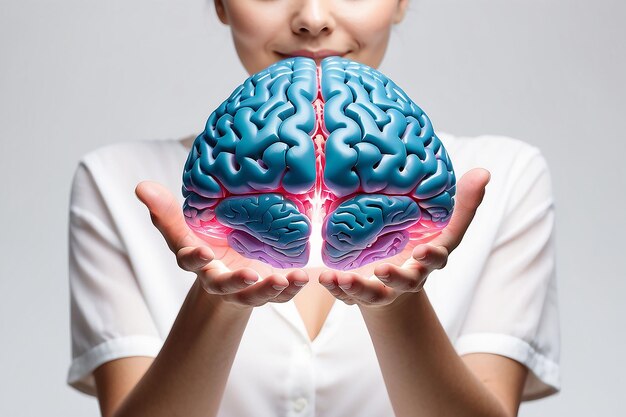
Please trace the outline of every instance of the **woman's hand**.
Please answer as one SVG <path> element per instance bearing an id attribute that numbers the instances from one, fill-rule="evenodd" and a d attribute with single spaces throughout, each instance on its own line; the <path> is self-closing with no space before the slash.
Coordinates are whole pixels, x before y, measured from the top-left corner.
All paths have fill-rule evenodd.
<path id="1" fill-rule="evenodd" d="M 163 236 L 170 249 L 176 256 L 178 264 L 182 269 L 196 273 L 199 281 L 206 292 L 218 296 L 223 300 L 239 307 L 250 307 L 259 306 L 269 302 L 285 302 L 293 298 L 308 281 L 308 276 L 301 270 L 293 269 L 286 274 L 276 273 L 274 268 L 259 262 L 246 259 L 233 250 L 225 243 L 217 248 L 221 254 L 217 261 L 214 250 L 187 226 L 179 203 L 168 189 L 156 182 L 144 181 L 137 185 L 135 192 L 138 198 L 147 206 L 153 223 Z M 260 274 L 266 275 L 263 279 Z"/>
<path id="2" fill-rule="evenodd" d="M 348 304 L 358 304 L 365 307 L 380 307 L 390 305 L 403 294 L 420 292 L 428 276 L 433 270 L 442 268 L 446 265 L 449 254 L 459 245 L 475 214 L 484 196 L 486 186 L 490 179 L 490 172 L 484 169 L 472 169 L 459 180 L 457 186 L 456 206 L 449 224 L 433 239 L 427 243 L 406 249 L 402 253 L 369 268 L 376 275 L 366 279 L 361 268 L 352 272 L 326 271 L 320 275 L 319 282 L 328 289 L 332 295 Z M 397 264 L 399 257 L 406 256 L 408 251 L 412 252 L 410 257 L 401 266 Z"/>

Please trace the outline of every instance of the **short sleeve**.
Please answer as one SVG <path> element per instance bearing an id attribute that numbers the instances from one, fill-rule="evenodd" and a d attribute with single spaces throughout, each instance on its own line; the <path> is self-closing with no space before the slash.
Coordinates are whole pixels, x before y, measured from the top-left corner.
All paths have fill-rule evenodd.
<path id="1" fill-rule="evenodd" d="M 493 353 L 511 358 L 525 365 L 529 370 L 522 396 L 523 401 L 546 397 L 560 391 L 560 332 L 555 261 L 555 209 L 550 172 L 545 159 L 537 148 L 533 148 L 534 152 L 521 174 L 512 180 L 508 200 L 505 204 L 505 211 L 491 251 L 477 285 L 473 299 L 455 344 L 458 355 L 480 352 Z"/>
<path id="2" fill-rule="evenodd" d="M 162 342 L 133 273 L 132 267 L 107 206 L 107 202 L 86 165 L 81 162 L 75 173 L 70 200 L 69 227 L 69 278 L 72 358 L 66 381 L 71 387 L 90 395 L 97 395 L 92 371 L 103 363 L 118 358 L 132 356 L 156 356 L 162 346 Z"/>

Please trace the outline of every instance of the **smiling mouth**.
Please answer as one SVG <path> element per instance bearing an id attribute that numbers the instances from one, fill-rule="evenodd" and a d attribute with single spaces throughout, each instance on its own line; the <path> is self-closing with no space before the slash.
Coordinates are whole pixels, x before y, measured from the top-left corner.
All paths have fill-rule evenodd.
<path id="1" fill-rule="evenodd" d="M 348 52 L 343 53 L 341 52 L 328 50 L 316 51 L 299 50 L 288 54 L 277 52 L 282 58 L 301 57 L 307 57 L 319 62 L 325 58 L 332 56 L 344 57 Z"/>

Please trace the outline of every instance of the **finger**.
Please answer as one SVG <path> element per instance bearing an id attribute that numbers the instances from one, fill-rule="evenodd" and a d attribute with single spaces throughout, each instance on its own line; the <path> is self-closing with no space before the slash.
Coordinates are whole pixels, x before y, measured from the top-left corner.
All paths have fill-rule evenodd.
<path id="1" fill-rule="evenodd" d="M 352 305 L 356 303 L 355 300 L 338 287 L 337 282 L 337 275 L 336 271 L 325 271 L 321 273 L 318 279 L 320 284 L 326 288 L 334 297 L 343 302 L 349 305 Z"/>
<path id="2" fill-rule="evenodd" d="M 449 255 L 448 249 L 443 246 L 434 246 L 432 244 L 426 244 L 420 245 L 413 249 L 412 254 L 411 262 L 416 261 L 421 265 L 427 268 L 429 273 L 436 269 L 442 269 L 447 263 Z"/>
<path id="3" fill-rule="evenodd" d="M 284 290 L 276 297 L 271 301 L 280 303 L 290 301 L 309 281 L 308 275 L 304 271 L 300 270 L 296 270 L 287 274 L 286 278 L 289 282 L 289 286 Z"/>
<path id="4" fill-rule="evenodd" d="M 454 210 L 450 222 L 435 239 L 429 242 L 434 246 L 442 246 L 447 248 L 448 252 L 452 252 L 460 243 L 472 220 L 485 194 L 485 188 L 490 179 L 490 172 L 481 168 L 476 168 L 467 172 L 459 181 L 457 185 L 457 193 Z"/>
<path id="5" fill-rule="evenodd" d="M 246 289 L 228 295 L 227 299 L 242 305 L 251 306 L 260 306 L 274 299 L 289 286 L 289 283 L 285 277 L 279 274 L 272 274 Z"/>
<path id="6" fill-rule="evenodd" d="M 302 270 L 296 270 L 289 272 L 286 277 L 289 282 L 294 284 L 295 286 L 302 287 L 306 285 L 309 281 L 309 278 L 307 274 Z"/>
<path id="7" fill-rule="evenodd" d="M 387 286 L 396 290 L 406 292 L 415 292 L 421 290 L 422 287 L 430 271 L 429 271 L 427 267 L 417 262 L 407 263 L 402 267 L 387 263 L 377 266 L 375 270 L 375 276 Z"/>
<path id="8" fill-rule="evenodd" d="M 135 192 L 140 201 L 146 205 L 150 213 L 151 217 L 153 223 L 162 234 L 171 250 L 175 253 L 182 248 L 186 246 L 204 246 L 205 244 L 197 237 L 193 233 L 186 224 L 182 210 L 178 202 L 169 190 L 157 182 L 143 181 L 137 185 Z"/>
<path id="9" fill-rule="evenodd" d="M 176 254 L 177 262 L 180 267 L 186 271 L 195 272 L 199 271 L 215 258 L 214 254 L 208 246 L 201 246 L 199 247 L 185 247 L 180 249 Z"/>
<path id="10" fill-rule="evenodd" d="M 395 297 L 395 292 L 392 288 L 388 287 L 380 281 L 376 279 L 368 279 L 358 274 L 346 272 L 344 272 L 337 275 L 337 283 L 339 288 L 346 294 L 357 301 L 366 304 L 386 304 L 392 301 Z"/>
<path id="11" fill-rule="evenodd" d="M 235 293 L 245 288 L 248 288 L 257 283 L 260 278 L 257 272 L 250 268 L 242 268 L 232 271 L 225 267 L 221 261 L 213 261 L 201 270 L 198 274 L 206 291 L 212 294 L 223 295 Z"/>

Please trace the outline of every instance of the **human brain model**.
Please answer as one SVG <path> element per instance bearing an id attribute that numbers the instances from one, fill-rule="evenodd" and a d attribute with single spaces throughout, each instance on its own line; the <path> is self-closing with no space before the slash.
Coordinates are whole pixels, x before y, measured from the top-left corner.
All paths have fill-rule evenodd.
<path id="1" fill-rule="evenodd" d="M 306 266 L 311 254 L 311 241 L 318 235 L 322 262 L 333 269 L 348 270 L 397 254 L 411 241 L 425 241 L 440 233 L 449 221 L 453 210 L 456 180 L 451 162 L 428 117 L 396 84 L 380 72 L 360 63 L 338 57 L 325 58 L 318 67 L 313 59 L 294 57 L 276 63 L 248 78 L 209 117 L 204 132 L 196 138 L 186 162 L 183 175 L 184 214 L 189 227 L 208 241 L 226 240 L 231 247 L 245 257 L 260 260 L 282 269 Z"/>

